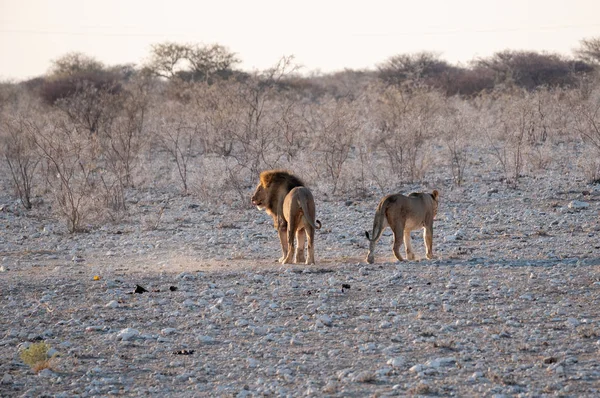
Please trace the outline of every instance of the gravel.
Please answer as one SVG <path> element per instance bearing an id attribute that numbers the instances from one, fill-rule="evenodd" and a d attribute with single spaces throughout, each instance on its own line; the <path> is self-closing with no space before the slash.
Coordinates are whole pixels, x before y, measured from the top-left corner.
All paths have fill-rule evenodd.
<path id="1" fill-rule="evenodd" d="M 147 193 L 131 199 L 128 217 L 81 234 L 69 235 L 59 223 L 47 218 L 44 207 L 25 212 L 7 197 L 2 197 L 0 220 L 0 396 L 239 396 L 395 396 L 418 395 L 459 396 L 596 396 L 600 394 L 600 312 L 600 189 L 564 175 L 549 173 L 546 178 L 523 178 L 522 189 L 508 188 L 500 182 L 475 182 L 462 189 L 440 183 L 441 205 L 434 226 L 434 261 L 425 260 L 421 233 L 413 233 L 413 247 L 420 261 L 398 263 L 393 260 L 389 228 L 378 245 L 375 264 L 365 264 L 367 245 L 363 230 L 370 228 L 380 195 L 346 200 L 317 201 L 317 214 L 324 227 L 316 234 L 316 265 L 278 265 L 279 247 L 269 216 L 251 208 L 231 210 L 224 204 L 211 209 L 191 196 L 171 199 L 157 228 L 148 228 L 140 219 L 152 203 Z M 50 368 L 36 373 L 20 359 L 19 352 L 30 343 L 44 341 L 54 350 Z M 415 186 L 406 191 L 428 188 Z"/>

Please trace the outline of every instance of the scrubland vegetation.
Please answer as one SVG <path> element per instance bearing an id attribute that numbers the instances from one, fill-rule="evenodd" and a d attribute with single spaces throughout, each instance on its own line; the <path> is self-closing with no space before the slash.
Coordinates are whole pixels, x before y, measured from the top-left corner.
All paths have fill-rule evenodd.
<path id="1" fill-rule="evenodd" d="M 566 158 L 589 183 L 600 181 L 600 79 L 598 74 L 600 38 L 583 40 L 572 58 L 553 54 L 507 50 L 462 66 L 452 65 L 432 53 L 396 55 L 367 71 L 347 70 L 325 75 L 303 75 L 292 58 L 284 58 L 270 70 L 247 72 L 236 68 L 240 60 L 224 46 L 166 43 L 155 45 L 146 64 L 108 66 L 83 54 L 74 53 L 58 58 L 45 76 L 19 83 L 5 82 L 0 85 L 0 125 L 3 189 L 10 189 L 25 209 L 46 202 L 72 233 L 122 217 L 127 211 L 127 194 L 132 190 L 175 190 L 181 195 L 195 195 L 207 202 L 226 202 L 234 206 L 248 206 L 248 195 L 260 171 L 270 168 L 291 168 L 325 196 L 363 196 L 374 190 L 389 192 L 408 182 L 438 181 L 453 186 L 469 185 L 474 164 L 488 163 L 509 186 L 517 188 L 522 175 L 543 175 L 547 170 L 563 166 Z"/>

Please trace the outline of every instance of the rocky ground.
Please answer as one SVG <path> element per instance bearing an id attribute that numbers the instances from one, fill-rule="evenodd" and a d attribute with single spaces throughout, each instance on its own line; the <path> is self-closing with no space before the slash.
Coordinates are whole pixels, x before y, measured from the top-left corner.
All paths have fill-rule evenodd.
<path id="1" fill-rule="evenodd" d="M 440 185 L 441 204 L 434 228 L 435 261 L 393 262 L 389 228 L 379 243 L 374 265 L 364 263 L 367 247 L 364 231 L 370 228 L 379 196 L 359 199 L 323 201 L 316 195 L 318 217 L 324 226 L 316 235 L 316 265 L 281 266 L 274 261 L 281 256 L 269 216 L 251 208 L 233 210 L 226 204 L 211 209 L 192 196 L 168 200 L 156 193 L 139 192 L 131 196 L 129 217 L 85 233 L 69 235 L 57 221 L 48 217 L 44 205 L 25 213 L 7 196 L 0 197 L 0 396 L 13 396 L 341 396 L 348 397 L 426 395 L 439 396 L 600 396 L 600 188 L 559 173 L 542 178 L 524 178 L 517 190 L 497 181 L 476 180 L 463 189 Z M 38 340 L 46 342 L 54 355 L 49 368 L 34 373 L 18 353 Z M 413 248 L 424 258 L 421 233 L 413 233 Z M 136 285 L 147 291 L 136 294 Z"/>

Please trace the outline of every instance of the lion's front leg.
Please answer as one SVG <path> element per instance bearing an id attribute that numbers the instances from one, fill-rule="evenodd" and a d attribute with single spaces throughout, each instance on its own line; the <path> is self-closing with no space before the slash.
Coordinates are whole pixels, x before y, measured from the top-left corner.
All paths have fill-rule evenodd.
<path id="1" fill-rule="evenodd" d="M 287 226 L 285 225 L 282 226 L 280 223 L 278 231 L 282 253 L 281 259 L 280 257 L 278 261 L 278 262 L 283 263 L 287 255 L 288 249 L 287 230 Z"/>

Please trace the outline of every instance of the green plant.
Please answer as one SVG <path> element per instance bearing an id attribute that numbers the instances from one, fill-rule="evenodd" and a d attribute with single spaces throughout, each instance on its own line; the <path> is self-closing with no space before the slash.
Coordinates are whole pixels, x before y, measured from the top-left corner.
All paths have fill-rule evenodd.
<path id="1" fill-rule="evenodd" d="M 48 358 L 48 353 L 51 347 L 44 342 L 39 342 L 37 343 L 33 343 L 26 348 L 20 352 L 20 357 L 23 362 L 29 366 L 33 371 L 37 373 L 44 369 L 52 367 L 52 363 L 54 356 Z"/>

